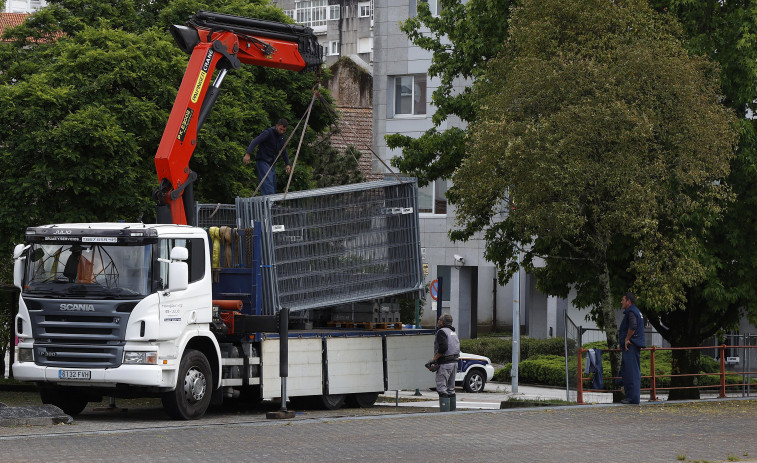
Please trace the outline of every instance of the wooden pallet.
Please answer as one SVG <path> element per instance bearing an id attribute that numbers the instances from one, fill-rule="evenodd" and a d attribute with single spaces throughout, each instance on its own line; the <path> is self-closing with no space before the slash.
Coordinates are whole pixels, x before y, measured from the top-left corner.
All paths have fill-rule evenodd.
<path id="1" fill-rule="evenodd" d="M 355 329 L 370 330 L 397 330 L 402 329 L 402 322 L 355 322 L 333 321 L 328 321 L 328 326 L 335 328 Z"/>

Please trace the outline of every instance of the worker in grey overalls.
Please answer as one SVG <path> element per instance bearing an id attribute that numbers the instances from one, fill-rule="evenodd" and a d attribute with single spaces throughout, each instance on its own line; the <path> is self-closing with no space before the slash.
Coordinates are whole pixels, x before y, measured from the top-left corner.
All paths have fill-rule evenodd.
<path id="1" fill-rule="evenodd" d="M 438 329 L 435 337 L 434 348 L 434 355 L 432 362 L 440 366 L 436 372 L 436 385 L 439 396 L 440 412 L 453 411 L 456 409 L 455 381 L 460 351 L 460 342 L 455 330 L 452 326 L 453 318 L 450 314 L 444 314 L 439 317 L 437 324 Z"/>

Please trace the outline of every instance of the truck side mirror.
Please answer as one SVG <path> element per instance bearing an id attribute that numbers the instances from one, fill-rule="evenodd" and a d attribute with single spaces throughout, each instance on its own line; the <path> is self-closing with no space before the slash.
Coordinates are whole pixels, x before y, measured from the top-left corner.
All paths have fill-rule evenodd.
<path id="1" fill-rule="evenodd" d="M 171 262 L 169 263 L 168 282 L 168 292 L 187 290 L 188 282 L 189 277 L 188 272 L 188 265 L 186 261 L 188 258 L 188 250 L 184 247 L 174 247 L 170 252 Z"/>
<path id="2" fill-rule="evenodd" d="M 189 256 L 187 247 L 178 247 L 178 246 L 171 249 L 170 256 L 170 260 L 182 261 L 186 261 Z"/>
<path id="3" fill-rule="evenodd" d="M 23 254 L 30 246 L 22 244 L 17 244 L 14 249 L 13 255 L 14 263 L 14 284 L 20 291 L 22 288 L 24 274 L 26 258 Z"/>

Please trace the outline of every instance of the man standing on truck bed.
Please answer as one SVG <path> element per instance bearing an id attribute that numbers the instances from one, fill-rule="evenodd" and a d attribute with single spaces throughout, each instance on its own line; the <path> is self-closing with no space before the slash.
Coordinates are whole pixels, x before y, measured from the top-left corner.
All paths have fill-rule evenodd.
<path id="1" fill-rule="evenodd" d="M 439 365 L 436 375 L 436 385 L 439 396 L 440 411 L 454 411 L 456 407 L 455 380 L 460 349 L 460 342 L 455 330 L 452 326 L 453 318 L 450 314 L 445 313 L 439 317 L 437 324 L 438 329 L 436 335 L 434 345 L 434 356 L 431 362 Z"/>
<path id="2" fill-rule="evenodd" d="M 272 167 L 279 153 L 282 152 L 284 161 L 286 165 L 286 173 L 290 174 L 291 168 L 287 150 L 285 146 L 286 142 L 285 134 L 288 126 L 288 120 L 281 118 L 276 125 L 265 130 L 252 141 L 246 151 L 243 161 L 246 165 L 250 163 L 251 156 L 257 146 L 258 149 L 255 157 L 256 165 L 256 172 L 259 183 L 261 181 L 260 190 L 261 195 L 270 195 L 275 194 L 276 182 L 276 175 L 275 168 Z"/>

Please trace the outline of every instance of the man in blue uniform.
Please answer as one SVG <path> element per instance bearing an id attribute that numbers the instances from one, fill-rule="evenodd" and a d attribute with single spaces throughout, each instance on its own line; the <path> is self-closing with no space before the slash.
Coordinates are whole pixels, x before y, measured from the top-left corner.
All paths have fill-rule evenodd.
<path id="1" fill-rule="evenodd" d="M 620 401 L 626 404 L 640 404 L 641 371 L 640 366 L 640 350 L 645 347 L 644 322 L 641 314 L 635 303 L 635 295 L 629 292 L 622 297 L 621 304 L 624 315 L 619 328 L 619 341 L 622 353 L 621 375 L 626 398 Z"/>
<path id="2" fill-rule="evenodd" d="M 460 351 L 460 342 L 455 330 L 452 326 L 453 318 L 450 314 L 444 314 L 439 317 L 437 324 L 438 329 L 436 335 L 434 345 L 434 356 L 430 363 L 438 364 L 439 368 L 436 372 L 436 386 L 439 397 L 440 411 L 454 411 L 456 408 L 455 379 Z"/>
<path id="3" fill-rule="evenodd" d="M 285 148 L 286 140 L 285 134 L 288 126 L 288 121 L 285 119 L 280 119 L 275 126 L 265 130 L 258 136 L 252 140 L 243 159 L 245 165 L 249 164 L 251 160 L 251 156 L 257 146 L 258 149 L 255 157 L 256 163 L 256 173 L 259 182 L 263 182 L 260 187 L 260 191 L 261 195 L 268 195 L 275 194 L 276 180 L 276 175 L 275 168 L 271 168 L 275 161 L 279 152 L 283 150 L 283 158 L 286 165 L 286 173 L 289 174 L 291 170 L 287 149 Z"/>

